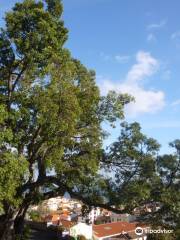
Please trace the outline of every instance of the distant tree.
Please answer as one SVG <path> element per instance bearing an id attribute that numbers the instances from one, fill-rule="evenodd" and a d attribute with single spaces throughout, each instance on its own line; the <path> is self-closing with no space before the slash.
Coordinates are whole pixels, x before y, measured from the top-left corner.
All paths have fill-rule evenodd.
<path id="1" fill-rule="evenodd" d="M 145 203 L 150 200 L 151 192 L 153 184 L 158 181 L 158 177 L 156 173 L 156 160 L 160 145 L 159 145 L 155 139 L 149 138 L 141 132 L 141 128 L 139 124 L 135 122 L 136 123 L 129 124 L 126 122 L 121 123 L 121 132 L 119 137 L 117 141 L 110 145 L 107 152 L 104 156 L 103 167 L 105 171 L 111 169 L 111 172 L 113 172 L 113 176 L 109 180 L 109 187 L 110 201 L 114 204 L 119 205 L 119 208 L 131 211 L 136 207 Z"/>
<path id="2" fill-rule="evenodd" d="M 95 220 L 94 224 L 97 225 L 103 224 L 104 222 L 98 219 L 99 220 Z"/>
<path id="3" fill-rule="evenodd" d="M 104 156 L 102 167 L 109 172 L 109 168 L 115 174 L 108 180 L 109 188 L 109 192 L 108 190 L 110 200 L 109 204 L 114 205 L 120 209 L 125 209 L 125 212 L 131 212 L 135 207 L 144 206 L 147 204 L 152 204 L 160 206 L 150 213 L 146 212 L 142 214 L 139 220 L 151 225 L 154 229 L 160 228 L 169 230 L 173 230 L 173 234 L 167 234 L 167 239 L 180 239 L 180 156 L 180 140 L 176 140 L 169 145 L 175 149 L 174 154 L 159 155 L 159 148 L 160 146 L 157 141 L 144 135 L 141 131 L 140 125 L 136 123 L 129 124 L 125 122 L 121 124 L 121 133 L 117 141 L 110 145 L 108 151 Z M 149 238 L 156 239 L 158 234 L 151 236 L 150 234 Z M 165 234 L 160 234 L 159 237 L 165 238 Z"/>
<path id="4" fill-rule="evenodd" d="M 82 204 L 81 213 L 82 211 L 82 216 L 87 217 L 87 216 L 90 212 L 92 209 L 92 207 L 91 206 L 83 205 Z"/>
<path id="5" fill-rule="evenodd" d="M 171 154 L 167 154 L 160 156 L 158 156 L 156 165 L 157 167 L 157 173 L 159 177 L 159 180 L 155 186 L 153 186 L 151 196 L 154 201 L 161 203 L 161 208 L 155 213 L 150 216 L 150 221 L 153 223 L 154 227 L 161 226 L 167 229 L 171 229 L 174 231 L 174 235 L 169 233 L 169 240 L 171 236 L 176 236 L 173 238 L 179 240 L 180 236 L 180 140 L 176 140 L 172 142 L 171 141 L 170 145 L 175 151 Z"/>
<path id="6" fill-rule="evenodd" d="M 147 240 L 172 240 L 176 239 L 174 235 L 172 234 L 164 234 L 160 233 L 162 234 L 150 234 L 147 236 Z"/>

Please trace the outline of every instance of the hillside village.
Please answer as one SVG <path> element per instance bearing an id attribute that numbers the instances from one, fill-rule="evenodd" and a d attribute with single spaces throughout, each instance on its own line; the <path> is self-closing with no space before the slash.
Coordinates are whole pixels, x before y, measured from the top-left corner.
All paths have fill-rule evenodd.
<path id="1" fill-rule="evenodd" d="M 37 224 L 43 224 L 45 227 L 59 229 L 59 239 L 68 239 L 71 237 L 76 238 L 90 239 L 101 240 L 114 239 L 125 240 L 129 239 L 140 240 L 146 240 L 149 226 L 143 224 L 138 222 L 139 217 L 141 213 L 146 212 L 151 212 L 157 210 L 159 206 L 155 206 L 152 204 L 134 209 L 133 215 L 127 214 L 118 214 L 98 207 L 94 208 L 84 211 L 84 207 L 82 203 L 74 199 L 67 197 L 58 197 L 43 201 L 39 206 L 31 206 L 28 211 L 26 218 L 29 221 L 35 222 Z M 138 233 L 136 228 L 140 228 L 143 232 Z"/>

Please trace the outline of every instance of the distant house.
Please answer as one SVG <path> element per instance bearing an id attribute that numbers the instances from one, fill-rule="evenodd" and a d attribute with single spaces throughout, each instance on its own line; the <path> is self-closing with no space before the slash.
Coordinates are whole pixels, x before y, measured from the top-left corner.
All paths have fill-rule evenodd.
<path id="1" fill-rule="evenodd" d="M 71 215 L 65 214 L 51 214 L 47 215 L 43 220 L 47 223 L 47 226 L 53 225 L 56 226 L 63 225 L 60 223 L 68 223 L 75 222 L 74 220 L 73 222 Z"/>
<path id="2" fill-rule="evenodd" d="M 44 219 L 47 225 L 47 227 L 52 226 L 61 227 L 62 229 L 62 236 L 65 236 L 70 234 L 70 228 L 74 226 L 76 223 L 77 222 L 73 222 L 65 219 L 60 218 L 60 215 L 54 214 L 46 216 L 46 218 Z"/>
<path id="3" fill-rule="evenodd" d="M 95 221 L 94 223 L 97 224 L 101 224 L 110 223 L 111 221 L 111 220 L 110 216 L 98 216 Z"/>
<path id="4" fill-rule="evenodd" d="M 132 222 L 136 220 L 136 216 L 128 214 L 120 214 L 114 213 L 112 212 L 110 216 L 110 221 L 113 222 L 121 222 L 119 221 L 124 222 L 124 221 L 127 222 Z"/>
<path id="5" fill-rule="evenodd" d="M 75 238 L 79 235 L 80 235 L 84 236 L 87 240 L 91 240 L 93 235 L 92 230 L 92 225 L 89 225 L 85 223 L 79 223 L 70 228 L 70 236 L 75 237 Z"/>
<path id="6" fill-rule="evenodd" d="M 63 220 L 61 220 L 59 224 L 60 227 L 61 225 L 64 229 L 69 230 L 70 230 L 70 228 L 74 226 L 75 224 L 76 226 L 76 223 L 71 221 Z"/>
<path id="7" fill-rule="evenodd" d="M 123 240 L 131 240 L 129 239 L 136 240 L 146 240 L 147 238 L 147 237 L 144 231 L 140 236 L 135 233 L 135 229 L 140 225 L 137 223 L 119 222 L 115 222 L 111 223 L 97 225 L 93 225 L 93 239 L 96 240 L 116 240 L 114 239 Z M 143 229 L 144 229 L 148 228 L 144 226 Z"/>
<path id="8" fill-rule="evenodd" d="M 98 217 L 99 216 L 101 215 L 101 209 L 97 207 L 98 208 L 94 208 L 85 216 L 84 217 L 81 213 L 78 217 L 78 222 L 82 222 L 86 223 L 87 222 L 92 223 L 96 222 L 95 221 Z"/>
<path id="9" fill-rule="evenodd" d="M 110 216 L 112 212 L 108 210 L 104 209 L 102 209 L 102 214 L 101 212 L 102 216 Z"/>
<path id="10" fill-rule="evenodd" d="M 55 198 L 51 198 L 43 202 L 42 207 L 46 207 L 49 211 L 57 211 L 58 208 L 62 201 L 62 197 L 59 197 Z"/>
<path id="11" fill-rule="evenodd" d="M 128 214 L 119 214 L 112 212 L 109 211 L 109 212 L 102 211 L 101 215 L 96 218 L 95 224 L 102 224 L 114 222 L 132 222 L 137 221 L 137 216 Z"/>
<path id="12" fill-rule="evenodd" d="M 46 222 L 47 226 L 47 227 L 51 225 L 57 226 L 58 225 L 59 225 L 60 216 L 57 214 L 51 214 L 47 216 L 46 216 L 44 220 Z"/>
<path id="13" fill-rule="evenodd" d="M 133 212 L 134 212 L 134 214 L 138 216 L 142 214 L 146 213 L 150 212 L 149 213 L 158 211 L 162 206 L 160 203 L 156 202 L 152 202 L 150 203 L 144 204 L 143 206 L 137 207 L 135 208 Z"/>
<path id="14" fill-rule="evenodd" d="M 43 221 L 47 223 L 47 226 L 53 225 L 57 226 L 61 223 L 60 222 L 64 221 L 68 221 L 71 222 L 69 221 L 77 222 L 77 214 L 66 212 L 64 212 L 60 214 L 58 213 L 53 213 L 48 215 L 43 218 Z"/>
<path id="15" fill-rule="evenodd" d="M 60 220 L 66 220 L 71 221 L 71 217 L 69 213 L 67 212 L 68 213 L 63 212 L 65 213 L 58 215 L 60 216 Z"/>
<path id="16" fill-rule="evenodd" d="M 62 236 L 65 237 L 66 235 L 70 235 L 70 230 L 76 223 L 71 221 L 63 220 L 62 219 L 59 223 L 59 226 L 62 227 Z"/>
<path id="17" fill-rule="evenodd" d="M 88 216 L 90 220 L 91 223 L 95 223 L 94 222 L 97 218 L 97 217 L 101 215 L 101 211 L 100 208 L 96 207 L 98 208 L 93 208 L 90 212 Z"/>

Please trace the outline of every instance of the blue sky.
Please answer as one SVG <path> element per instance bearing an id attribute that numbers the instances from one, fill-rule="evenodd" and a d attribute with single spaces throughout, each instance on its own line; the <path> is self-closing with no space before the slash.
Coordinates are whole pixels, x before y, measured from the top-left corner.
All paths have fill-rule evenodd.
<path id="1" fill-rule="evenodd" d="M 180 137 L 180 66 L 180 17 L 179 13 L 180 5 L 180 1 L 176 0 L 172 1 L 168 0 L 148 0 L 150 1 L 139 0 L 64 0 L 64 12 L 63 17 L 66 25 L 69 30 L 69 39 L 66 45 L 71 51 L 73 56 L 80 59 L 87 66 L 95 70 L 97 75 L 97 83 L 100 87 L 102 94 L 106 94 L 108 90 L 115 90 L 121 92 L 128 92 L 136 97 L 136 103 L 129 105 L 126 109 L 126 118 L 129 122 L 136 121 L 140 122 L 144 133 L 157 139 L 162 146 L 161 153 L 169 152 L 168 143 L 173 140 Z M 5 11 L 9 10 L 16 1 L 14 0 L 0 0 L 0 18 L 2 19 Z M 118 128 L 112 131 L 112 137 L 105 142 L 107 143 L 116 138 L 120 132 Z M 3 21 L 1 20 L 0 25 L 3 25 Z"/>

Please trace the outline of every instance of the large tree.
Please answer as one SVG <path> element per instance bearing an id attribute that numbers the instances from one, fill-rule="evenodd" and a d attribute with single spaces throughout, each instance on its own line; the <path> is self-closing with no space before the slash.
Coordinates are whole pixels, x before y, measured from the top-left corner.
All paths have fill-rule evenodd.
<path id="1" fill-rule="evenodd" d="M 64 44 L 67 39 L 67 31 L 61 18 L 62 10 L 62 3 L 58 0 L 48 0 L 44 1 L 26 0 L 21 3 L 17 3 L 12 10 L 6 14 L 5 20 L 6 24 L 0 33 L 0 156 L 0 207 L 2 213 L 0 217 L 1 224 L 0 239 L 7 240 L 11 229 L 13 229 L 14 237 L 21 236 L 24 216 L 30 204 L 34 204 L 40 200 L 59 195 L 63 195 L 68 190 L 71 194 L 91 202 L 103 203 L 98 190 L 106 184 L 98 175 L 99 165 L 102 153 L 102 141 L 104 134 L 100 124 L 105 121 L 112 123 L 118 118 L 123 118 L 123 106 L 132 99 L 127 95 L 118 95 L 112 92 L 105 97 L 100 97 L 99 90 L 95 82 L 95 73 L 89 70 L 77 60 L 72 58 L 70 52 L 64 48 Z M 81 189 L 87 193 L 82 195 Z M 93 188 L 93 184 L 99 187 Z"/>

